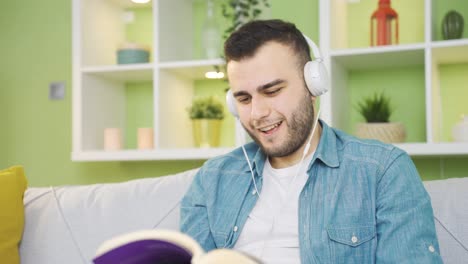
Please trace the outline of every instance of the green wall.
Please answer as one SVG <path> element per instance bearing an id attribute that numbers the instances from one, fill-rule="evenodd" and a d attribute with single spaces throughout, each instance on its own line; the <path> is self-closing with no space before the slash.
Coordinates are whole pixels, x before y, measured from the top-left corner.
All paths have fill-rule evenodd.
<path id="1" fill-rule="evenodd" d="M 0 30 L 1 34 L 0 49 L 0 168 L 18 164 L 24 165 L 30 186 L 42 186 L 72 184 L 85 184 L 101 182 L 115 182 L 138 178 L 159 176 L 182 171 L 202 165 L 203 161 L 162 161 L 140 162 L 70 162 L 71 146 L 71 16 L 71 0 L 44 0 L 42 1 L 0 1 Z M 297 23 L 298 27 L 313 39 L 318 40 L 318 0 L 299 0 L 295 1 L 271 0 L 272 8 L 270 17 L 285 19 Z M 431 179 L 440 178 L 442 167 L 445 177 L 467 176 L 466 158 L 435 158 L 431 159 L 414 159 L 424 178 Z M 145 83 L 128 84 L 128 89 L 140 91 L 129 96 L 129 121 L 132 115 L 137 115 L 145 110 L 132 103 L 148 97 L 151 91 Z M 64 100 L 52 101 L 48 100 L 48 84 L 53 81 L 66 81 L 66 95 Z M 147 115 L 142 119 L 131 126 L 147 126 L 153 117 Z M 371 74 L 367 76 L 356 73 L 355 80 L 370 78 Z M 198 86 L 204 86 L 203 81 L 199 81 Z M 127 144 L 132 145 L 136 143 L 127 140 Z M 419 132 L 415 132 L 415 137 L 419 137 Z M 138 41 L 141 36 L 134 36 Z M 199 88 L 202 94 L 203 88 Z M 409 69 L 415 71 L 420 69 Z"/>
<path id="2" fill-rule="evenodd" d="M 442 106 L 442 135 L 441 141 L 447 142 L 453 141 L 452 130 L 455 124 L 461 121 L 461 116 L 468 116 L 468 104 L 466 98 L 468 98 L 468 63 L 464 63 L 460 64 L 453 64 L 441 65 L 439 66 L 440 76 L 440 102 Z"/>
<path id="3" fill-rule="evenodd" d="M 391 106 L 394 111 L 390 117 L 390 121 L 395 121 L 402 122 L 405 126 L 407 133 L 406 142 L 426 142 L 425 119 L 425 97 L 424 74 L 424 66 L 414 66 L 410 67 L 405 67 L 360 71 L 352 71 L 349 75 L 349 84 L 351 104 L 350 118 L 347 119 L 348 121 L 345 131 L 354 135 L 357 123 L 365 121 L 357 109 L 358 102 L 362 102 L 362 98 L 372 96 L 376 91 L 383 92 L 390 98 Z"/>
<path id="4" fill-rule="evenodd" d="M 41 186 L 71 184 L 84 184 L 102 182 L 114 182 L 145 177 L 151 177 L 179 172 L 202 165 L 203 161 L 167 162 L 163 161 L 141 162 L 91 162 L 81 163 L 71 162 L 71 75 L 71 1 L 55 0 L 46 0 L 42 1 L 0 1 L 0 30 L 1 34 L 0 49 L 1 56 L 0 69 L 0 168 L 18 164 L 24 165 L 30 186 Z M 57 80 L 66 82 L 66 99 L 59 101 L 49 101 L 48 96 L 48 83 Z M 129 88 L 140 89 L 140 93 L 132 93 L 134 97 L 145 96 L 148 91 L 144 84 L 129 84 Z M 129 104 L 129 115 L 138 114 L 141 109 Z M 146 118 L 138 122 L 146 122 Z"/>
<path id="5" fill-rule="evenodd" d="M 432 1 L 436 4 L 433 9 L 434 14 L 434 18 L 435 36 L 432 36 L 437 40 L 443 40 L 442 33 L 442 22 L 444 17 L 448 12 L 452 10 L 456 11 L 462 15 L 465 23 L 462 38 L 468 38 L 468 31 L 467 27 L 468 15 L 468 1 L 464 0 L 440 0 L 436 1 Z"/>

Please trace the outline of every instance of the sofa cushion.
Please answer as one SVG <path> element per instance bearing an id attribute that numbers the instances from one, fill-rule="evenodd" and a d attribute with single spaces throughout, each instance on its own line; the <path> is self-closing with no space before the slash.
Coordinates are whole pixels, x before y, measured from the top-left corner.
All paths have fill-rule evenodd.
<path id="1" fill-rule="evenodd" d="M 468 263 L 468 186 L 468 178 L 450 178 L 452 179 L 429 181 L 424 182 L 426 189 L 430 195 L 434 213 L 436 229 L 440 246 L 440 252 L 444 262 L 449 264 Z"/>
<path id="2" fill-rule="evenodd" d="M 179 229 L 179 203 L 191 182 L 196 170 L 190 170 L 179 174 L 155 178 L 139 179 L 121 183 L 107 184 L 98 184 L 82 186 L 70 186 L 43 188 L 29 188 L 25 194 L 25 204 L 26 222 L 24 234 L 20 249 L 23 264 L 52 263 L 64 263 L 71 264 L 85 263 L 89 264 L 99 245 L 110 238 L 121 234 L 143 229 L 159 228 L 170 229 Z"/>
<path id="3" fill-rule="evenodd" d="M 0 170 L 0 259 L 2 263 L 10 263 L 12 264 L 19 263 L 19 255 L 18 248 L 23 231 L 24 222 L 23 195 L 27 185 L 27 182 L 24 173 L 23 168 L 19 166 L 15 166 L 5 170 Z"/>

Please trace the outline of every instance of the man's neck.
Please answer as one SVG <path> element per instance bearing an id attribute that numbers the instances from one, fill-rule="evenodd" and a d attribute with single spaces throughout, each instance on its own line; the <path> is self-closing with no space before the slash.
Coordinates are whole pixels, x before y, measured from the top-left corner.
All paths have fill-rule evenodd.
<path id="1" fill-rule="evenodd" d="M 289 167 L 294 165 L 301 161 L 303 154 L 304 149 L 307 143 L 308 142 L 304 142 L 302 146 L 297 150 L 293 153 L 287 156 L 283 157 L 268 157 L 270 163 L 273 168 L 277 169 Z M 322 127 L 318 121 L 317 124 L 318 126 L 315 132 L 311 141 L 311 145 L 308 151 L 305 155 L 306 157 L 315 151 L 318 145 L 322 132 Z"/>

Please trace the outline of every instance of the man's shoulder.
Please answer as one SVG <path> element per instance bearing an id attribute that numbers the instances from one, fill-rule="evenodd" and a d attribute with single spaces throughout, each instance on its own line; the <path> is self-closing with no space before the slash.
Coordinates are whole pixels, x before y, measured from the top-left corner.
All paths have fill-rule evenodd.
<path id="1" fill-rule="evenodd" d="M 387 159 L 390 157 L 396 157 L 402 155 L 407 155 L 405 151 L 392 144 L 382 142 L 377 140 L 371 139 L 364 139 L 354 136 L 335 128 L 331 128 L 336 136 L 337 144 L 337 148 L 342 154 L 346 156 L 350 155 L 356 158 L 359 157 L 366 159 L 377 159 L 375 160 Z"/>

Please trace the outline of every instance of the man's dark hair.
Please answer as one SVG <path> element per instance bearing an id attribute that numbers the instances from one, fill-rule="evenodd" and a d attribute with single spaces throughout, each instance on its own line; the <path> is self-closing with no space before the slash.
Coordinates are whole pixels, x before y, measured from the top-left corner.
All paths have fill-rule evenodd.
<path id="1" fill-rule="evenodd" d="M 311 60 L 310 53 L 310 48 L 301 32 L 297 29 L 295 25 L 292 23 L 277 19 L 271 20 L 256 20 L 246 23 L 229 36 L 229 37 L 224 44 L 224 52 L 227 63 L 232 60 L 237 61 L 247 58 L 253 57 L 259 48 L 268 42 L 273 41 L 289 46 L 297 56 L 300 69 L 304 66 L 307 61 Z"/>

